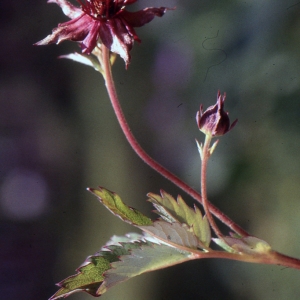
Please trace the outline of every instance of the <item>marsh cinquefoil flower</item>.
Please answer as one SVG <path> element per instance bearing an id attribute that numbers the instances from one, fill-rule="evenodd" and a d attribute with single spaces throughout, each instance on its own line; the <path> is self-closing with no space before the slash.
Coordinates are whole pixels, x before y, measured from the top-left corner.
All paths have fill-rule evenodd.
<path id="1" fill-rule="evenodd" d="M 227 112 L 224 111 L 224 102 L 226 97 L 226 93 L 222 96 L 218 90 L 217 98 L 217 102 L 215 105 L 208 107 L 204 113 L 202 105 L 200 106 L 200 110 L 197 112 L 196 119 L 199 130 L 203 132 L 204 134 L 214 136 L 212 137 L 218 136 L 222 136 L 233 128 L 236 124 L 238 120 L 235 120 L 230 126 L 230 120 Z"/>
<path id="2" fill-rule="evenodd" d="M 76 7 L 65 0 L 48 0 L 48 3 L 57 3 L 62 9 L 64 14 L 72 20 L 59 24 L 46 38 L 36 43 L 36 45 L 47 45 L 53 43 L 59 43 L 65 40 L 77 41 L 81 43 L 82 53 L 86 54 L 90 54 L 97 45 L 98 39 L 111 51 L 120 55 L 128 66 L 130 60 L 130 56 L 129 52 L 132 48 L 134 41 L 141 42 L 133 27 L 140 27 L 149 22 L 156 16 L 162 17 L 168 8 L 164 7 L 156 8 L 151 7 L 135 12 L 130 12 L 125 9 L 128 5 L 135 3 L 139 0 L 78 0 L 82 8 Z"/>

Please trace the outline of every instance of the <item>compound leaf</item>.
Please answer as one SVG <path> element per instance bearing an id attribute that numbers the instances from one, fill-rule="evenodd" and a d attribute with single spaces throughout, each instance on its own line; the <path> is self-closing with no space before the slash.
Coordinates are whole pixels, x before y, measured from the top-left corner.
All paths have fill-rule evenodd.
<path id="1" fill-rule="evenodd" d="M 76 270 L 77 274 L 71 276 L 65 279 L 57 284 L 61 288 L 48 300 L 54 300 L 59 298 L 68 296 L 73 293 L 81 291 L 84 291 L 94 296 L 97 296 L 97 291 L 104 279 L 103 273 L 110 268 L 110 263 L 119 259 L 117 257 L 114 253 L 107 251 L 103 251 L 102 255 L 96 256 L 89 256 L 83 265 Z"/>
<path id="2" fill-rule="evenodd" d="M 196 249 L 198 245 L 198 240 L 194 233 L 190 232 L 188 226 L 185 224 L 181 224 L 177 222 L 171 223 L 164 221 L 156 221 L 150 226 L 139 226 L 139 228 L 151 235 L 164 242 L 171 245 L 176 247 L 176 245 L 182 246 L 193 249 Z"/>
<path id="3" fill-rule="evenodd" d="M 142 235 L 133 233 L 123 237 L 115 236 L 96 254 L 87 258 L 83 265 L 78 268 L 76 274 L 65 279 L 57 285 L 61 288 L 48 300 L 55 300 L 64 297 L 64 298 L 75 292 L 84 291 L 94 296 L 100 296 L 109 288 L 119 283 L 146 272 L 168 267 L 182 262 L 196 258 L 193 254 L 187 251 L 183 251 L 155 242 L 155 243 L 147 241 Z"/>
<path id="4" fill-rule="evenodd" d="M 195 205 L 194 209 L 190 208 L 180 196 L 177 197 L 177 201 L 169 194 L 162 190 L 161 192 L 161 196 L 156 194 L 150 193 L 148 194 L 149 200 L 154 206 L 157 210 L 157 213 L 166 221 L 173 223 L 174 219 L 180 223 L 184 223 L 188 225 L 197 237 L 201 243 L 208 247 L 211 239 L 211 233 L 208 221 L 205 215 L 203 218 L 200 211 Z"/>
<path id="5" fill-rule="evenodd" d="M 152 225 L 152 220 L 137 210 L 133 208 L 126 205 L 117 194 L 106 189 L 99 187 L 99 189 L 93 189 L 89 188 L 88 190 L 98 197 L 99 201 L 109 210 L 115 215 L 122 219 L 124 221 L 129 223 L 133 225 Z"/>
<path id="6" fill-rule="evenodd" d="M 120 261 L 112 263 L 110 267 L 113 267 L 104 273 L 105 279 L 99 290 L 99 293 L 102 294 L 108 289 L 117 284 L 125 281 L 131 278 L 144 273 L 164 268 L 190 260 L 194 258 L 193 254 L 184 251 L 180 251 L 175 248 L 171 247 L 161 244 L 147 243 L 138 248 L 131 251 L 130 255 L 125 255 L 120 257 Z"/>

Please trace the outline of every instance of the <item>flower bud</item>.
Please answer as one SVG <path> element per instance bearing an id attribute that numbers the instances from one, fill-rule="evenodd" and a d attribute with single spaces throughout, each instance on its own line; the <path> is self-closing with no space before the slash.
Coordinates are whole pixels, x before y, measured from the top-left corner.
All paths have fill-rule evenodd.
<path id="1" fill-rule="evenodd" d="M 213 137 L 218 136 L 222 136 L 233 128 L 236 124 L 238 120 L 236 119 L 230 126 L 230 120 L 228 116 L 228 113 L 224 111 L 224 102 L 226 97 L 226 93 L 222 96 L 218 90 L 217 98 L 217 102 L 215 105 L 208 107 L 204 113 L 203 111 L 203 107 L 204 106 L 200 105 L 200 110 L 197 112 L 196 119 L 199 130 L 203 132 L 206 135 L 210 135 Z"/>

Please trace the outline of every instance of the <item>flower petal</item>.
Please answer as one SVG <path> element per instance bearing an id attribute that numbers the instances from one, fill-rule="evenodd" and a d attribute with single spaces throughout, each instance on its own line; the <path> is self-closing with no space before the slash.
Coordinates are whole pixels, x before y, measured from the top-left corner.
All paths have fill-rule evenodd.
<path id="1" fill-rule="evenodd" d="M 149 22 L 156 16 L 162 17 L 168 8 L 164 7 L 156 8 L 151 7 L 135 12 L 126 12 L 125 7 L 138 1 L 136 0 L 86 0 L 84 5 L 83 0 L 77 0 L 81 4 L 81 8 L 74 7 L 68 0 L 48 0 L 48 3 L 55 3 L 61 7 L 64 14 L 68 16 L 71 20 L 60 24 L 52 30 L 52 33 L 42 40 L 34 44 L 37 45 L 45 45 L 53 43 L 58 44 L 65 40 L 81 42 L 82 53 L 89 54 L 96 48 L 99 37 L 102 42 L 110 51 L 120 55 L 124 60 L 127 67 L 130 61 L 130 56 L 129 51 L 132 49 L 134 41 L 141 42 L 135 31 L 134 27 L 139 27 Z"/>
<path id="2" fill-rule="evenodd" d="M 74 19 L 78 17 L 82 14 L 82 10 L 81 9 L 76 7 L 67 1 L 65 0 L 48 0 L 48 3 L 55 3 L 60 6 L 64 14 L 70 18 L 70 19 Z"/>
<path id="3" fill-rule="evenodd" d="M 130 12 L 125 10 L 119 11 L 121 12 L 117 15 L 122 17 L 130 26 L 135 27 L 140 27 L 147 23 L 149 23 L 155 16 L 162 17 L 169 8 L 164 7 L 156 8 L 151 7 L 135 12 Z"/>
<path id="4" fill-rule="evenodd" d="M 81 48 L 83 53 L 90 54 L 96 46 L 97 45 L 97 41 L 99 37 L 99 30 L 101 25 L 102 24 L 98 21 L 93 20 L 93 21 L 90 25 L 89 31 L 88 34 L 82 42 L 81 44 Z"/>
<path id="5" fill-rule="evenodd" d="M 59 24 L 57 27 L 52 30 L 52 33 L 42 40 L 36 43 L 35 45 L 45 45 L 53 43 L 59 44 L 61 42 L 65 40 L 77 41 L 81 41 L 85 39 L 89 32 L 92 26 L 95 21 L 89 16 L 84 14 L 80 14 L 82 15 L 77 18 L 64 23 Z"/>
<path id="6" fill-rule="evenodd" d="M 115 18 L 101 23 L 100 30 L 100 37 L 103 44 L 111 51 L 120 55 L 124 60 L 127 67 L 130 61 L 130 56 L 129 52 L 132 48 L 134 40 L 132 36 L 129 33 L 124 23 L 118 18 Z"/>

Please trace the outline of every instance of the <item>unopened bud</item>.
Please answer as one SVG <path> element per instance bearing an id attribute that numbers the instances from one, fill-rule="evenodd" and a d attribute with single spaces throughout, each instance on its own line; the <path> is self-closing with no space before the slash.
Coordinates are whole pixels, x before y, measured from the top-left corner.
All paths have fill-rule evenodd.
<path id="1" fill-rule="evenodd" d="M 230 126 L 230 120 L 227 112 L 224 111 L 224 102 L 226 97 L 226 93 L 222 96 L 218 90 L 217 98 L 217 102 L 215 105 L 208 107 L 204 113 L 202 105 L 200 105 L 200 110 L 197 112 L 196 119 L 199 130 L 203 132 L 204 134 L 213 136 L 213 137 L 217 136 L 221 136 L 230 131 L 236 124 L 238 120 L 236 119 Z"/>

